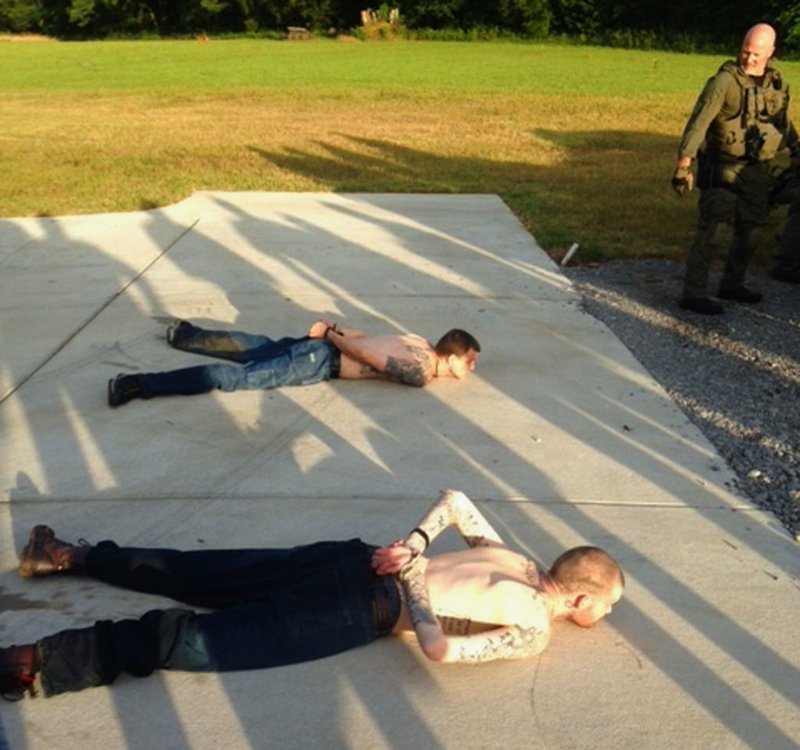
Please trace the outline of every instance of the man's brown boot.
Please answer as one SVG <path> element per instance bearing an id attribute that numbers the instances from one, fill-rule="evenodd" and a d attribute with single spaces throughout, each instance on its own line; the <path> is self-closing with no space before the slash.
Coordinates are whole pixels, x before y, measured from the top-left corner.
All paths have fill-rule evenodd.
<path id="1" fill-rule="evenodd" d="M 19 573 L 24 578 L 47 575 L 58 572 L 67 571 L 78 571 L 83 568 L 87 553 L 91 548 L 88 544 L 72 545 L 56 538 L 53 530 L 45 525 L 37 525 L 31 531 L 27 545 L 24 547 L 20 556 Z"/>

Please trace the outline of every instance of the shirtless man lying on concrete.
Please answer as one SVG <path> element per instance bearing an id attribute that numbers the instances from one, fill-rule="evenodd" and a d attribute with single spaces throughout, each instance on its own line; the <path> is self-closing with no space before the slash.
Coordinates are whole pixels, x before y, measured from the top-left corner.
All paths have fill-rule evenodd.
<path id="1" fill-rule="evenodd" d="M 405 539 L 377 548 L 358 540 L 324 542 L 287 549 L 176 550 L 121 547 L 109 540 L 90 547 L 61 542 L 48 526 L 35 526 L 22 553 L 19 570 L 23 577 L 68 573 L 88 576 L 120 587 L 164 596 L 213 611 L 202 614 L 186 608 L 147 611 L 139 620 L 100 620 L 90 627 L 62 631 L 25 645 L 0 648 L 0 693 L 16 700 L 40 687 L 45 696 L 112 683 L 123 671 L 143 677 L 158 669 L 217 672 L 262 668 L 319 659 L 357 647 L 386 635 L 414 631 L 425 655 L 438 662 L 479 662 L 536 655 L 548 644 L 553 620 L 568 620 L 588 628 L 608 614 L 621 596 L 625 581 L 620 567 L 606 552 L 594 547 L 576 547 L 562 554 L 548 571 L 508 548 L 466 494 L 448 489 Z M 448 526 L 455 525 L 469 549 L 426 557 L 427 546 Z"/>
<path id="2" fill-rule="evenodd" d="M 449 330 L 434 346 L 416 334 L 372 336 L 357 330 L 342 328 L 328 320 L 319 320 L 311 325 L 305 337 L 273 339 L 266 336 L 236 331 L 205 330 L 185 321 L 177 321 L 167 329 L 167 342 L 175 349 L 230 360 L 239 364 L 206 364 L 160 373 L 119 374 L 108 382 L 108 401 L 110 406 L 117 407 L 134 399 L 170 395 L 192 395 L 216 390 L 265 389 L 294 385 L 306 385 L 336 378 L 349 379 L 381 378 L 419 387 L 441 377 L 465 378 L 474 368 L 481 345 L 472 335 L 460 329 Z"/>

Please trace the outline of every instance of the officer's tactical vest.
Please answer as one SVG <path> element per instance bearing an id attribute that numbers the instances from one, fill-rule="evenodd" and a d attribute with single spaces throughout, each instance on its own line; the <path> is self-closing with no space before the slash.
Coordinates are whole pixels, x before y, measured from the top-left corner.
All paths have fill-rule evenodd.
<path id="1" fill-rule="evenodd" d="M 726 74 L 730 77 L 730 86 L 738 90 L 739 106 L 738 112 L 726 119 L 720 115 L 711 124 L 706 135 L 706 147 L 708 151 L 738 159 L 746 159 L 750 161 L 765 161 L 773 158 L 782 146 L 788 124 L 789 91 L 778 71 L 768 66 L 760 85 L 750 76 L 742 72 L 734 61 L 729 61 L 722 65 L 717 75 Z M 729 89 L 726 96 L 726 102 L 735 101 L 736 94 Z"/>

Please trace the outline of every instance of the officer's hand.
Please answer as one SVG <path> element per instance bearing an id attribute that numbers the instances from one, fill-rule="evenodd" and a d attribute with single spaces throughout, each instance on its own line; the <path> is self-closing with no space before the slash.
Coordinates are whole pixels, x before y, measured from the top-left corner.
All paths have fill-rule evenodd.
<path id="1" fill-rule="evenodd" d="M 672 178 L 671 183 L 673 189 L 681 198 L 687 193 L 692 191 L 694 183 L 694 177 L 690 166 L 677 168 Z"/>

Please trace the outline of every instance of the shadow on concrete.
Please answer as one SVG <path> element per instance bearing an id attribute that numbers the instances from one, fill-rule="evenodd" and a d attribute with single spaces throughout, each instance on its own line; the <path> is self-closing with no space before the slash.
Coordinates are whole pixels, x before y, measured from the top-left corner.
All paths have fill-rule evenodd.
<path id="1" fill-rule="evenodd" d="M 592 349 L 580 316 L 550 266 L 528 262 L 519 238 L 477 237 L 472 226 L 376 195 L 325 203 L 325 218 L 286 213 L 267 220 L 230 198 L 210 197 L 223 219 L 206 218 L 192 231 L 166 211 L 149 214 L 144 228 L 156 248 L 169 250 L 127 266 L 86 242 L 75 243 L 51 220 L 39 224 L 40 237 L 10 237 L 21 249 L 33 242 L 96 257 L 103 274 L 95 282 L 107 289 L 79 315 L 51 323 L 61 340 L 26 371 L 5 355 L 1 364 L 16 385 L 3 402 L 1 418 L 9 425 L 25 425 L 31 458 L 14 472 L 14 486 L 7 487 L 14 541 L 24 539 L 28 525 L 17 525 L 15 509 L 38 505 L 74 527 L 87 516 L 70 505 L 115 502 L 118 513 L 132 500 L 149 498 L 154 513 L 137 520 L 133 536 L 154 543 L 172 537 L 178 519 L 214 508 L 214 498 L 293 499 L 292 512 L 304 523 L 312 503 L 325 504 L 325 495 L 356 499 L 370 493 L 385 499 L 381 520 L 348 519 L 393 536 L 413 523 L 402 501 L 432 497 L 438 487 L 459 486 L 478 499 L 501 533 L 527 552 L 552 560 L 564 545 L 532 512 L 560 521 L 574 537 L 607 546 L 648 594 L 776 693 L 791 701 L 800 673 L 790 661 L 684 582 L 679 574 L 646 558 L 628 537 L 598 518 L 597 507 L 626 506 L 630 498 L 567 495 L 564 481 L 538 466 L 536 444 L 495 423 L 499 412 L 533 433 L 549 431 L 561 435 L 567 450 L 589 448 L 623 476 L 632 476 L 745 549 L 754 544 L 752 532 L 716 487 L 705 489 L 666 450 L 670 444 L 697 469 L 714 461 L 704 445 L 678 440 L 667 400 L 646 390 L 628 360 Z M 161 324 L 189 308 L 199 323 L 298 335 L 316 317 L 337 317 L 362 328 L 413 331 L 434 338 L 456 324 L 472 330 L 484 344 L 476 382 L 419 391 L 377 382 L 328 384 L 309 394 L 282 391 L 134 404 L 115 413 L 103 408 L 104 382 L 115 370 L 176 368 L 196 359 L 169 349 L 159 340 Z M 641 608 L 628 602 L 613 627 L 746 747 L 791 748 L 792 737 Z M 414 655 L 394 644 L 383 656 L 390 671 L 365 676 L 361 659 L 344 658 L 304 669 L 331 679 L 356 696 L 389 747 L 404 747 L 396 734 L 411 722 L 424 747 L 443 747 L 404 683 L 395 684 L 394 671 L 406 676 L 414 668 Z M 128 681 L 110 695 L 122 734 L 133 747 L 143 711 L 171 747 L 190 746 L 169 691 L 157 679 L 148 691 Z M 263 745 L 263 716 L 252 711 L 262 698 L 249 693 L 229 698 L 229 707 L 253 747 Z M 426 154 L 373 142 L 386 153 L 375 169 L 392 159 L 399 177 L 409 179 Z M 348 157 L 335 152 L 333 162 L 297 154 L 281 157 L 283 168 L 320 174 Z M 558 348 L 572 363 L 548 379 L 536 356 L 548 346 Z M 336 691 L 315 694 L 314 710 L 335 725 L 339 707 Z M 792 575 L 784 549 L 759 545 L 757 553 L 783 574 Z M 587 391 L 581 367 L 604 372 L 612 386 Z M 508 166 L 475 160 L 475 177 Z M 174 500 L 190 501 L 173 513 L 154 506 Z M 79 280 L 66 294 L 84 294 L 84 280 Z M 128 610 L 138 600 L 115 594 Z M 346 745 L 345 736 L 331 736 L 332 746 Z M 272 331 L 273 324 L 297 326 L 294 330 Z M 394 703 L 391 715 L 383 710 L 388 694 Z M 349 236 L 333 229 L 342 225 L 355 231 Z M 91 521 L 111 520 L 106 509 Z M 100 524 L 83 532 L 105 533 Z"/>
<path id="2" fill-rule="evenodd" d="M 314 152 L 294 149 L 268 150 L 252 145 L 249 150 L 291 174 L 299 174 L 338 192 L 498 193 L 552 255 L 563 254 L 573 241 L 581 242 L 581 258 L 595 260 L 625 256 L 632 247 L 637 257 L 675 255 L 675 247 L 687 247 L 696 220 L 694 199 L 678 200 L 669 185 L 676 143 L 674 137 L 647 132 L 554 130 L 540 128 L 529 131 L 534 138 L 551 146 L 551 154 L 544 165 L 476 156 L 442 156 L 392 140 L 361 137 L 341 132 L 331 135 L 353 145 L 349 148 L 330 141 L 317 141 Z M 663 185 L 663 192 L 642 189 L 643 185 Z M 587 225 L 597 242 L 588 241 Z M 661 218 L 657 225 L 651 220 L 654 214 Z"/>
<path id="3" fill-rule="evenodd" d="M 737 485 L 759 506 L 774 512 L 792 534 L 796 521 L 796 498 L 800 496 L 800 451 L 794 436 L 796 415 L 792 406 L 800 397 L 800 315 L 795 288 L 753 271 L 748 280 L 766 295 L 759 306 L 728 304 L 725 315 L 706 320 L 679 310 L 676 304 L 681 292 L 683 263 L 652 260 L 609 264 L 596 268 L 571 268 L 566 271 L 586 300 L 587 310 L 610 326 L 660 383 L 668 383 L 670 395 L 716 447 L 737 475 Z M 683 367 L 676 369 L 673 360 L 675 351 L 682 352 Z M 710 288 L 717 288 L 720 270 L 712 272 Z M 730 384 L 747 384 L 745 394 L 740 386 L 734 387 Z"/>

